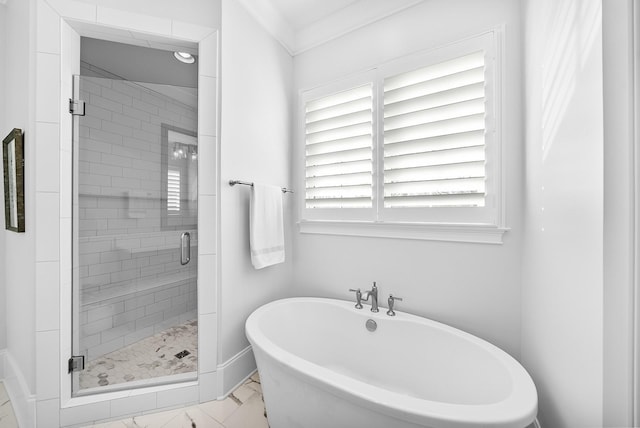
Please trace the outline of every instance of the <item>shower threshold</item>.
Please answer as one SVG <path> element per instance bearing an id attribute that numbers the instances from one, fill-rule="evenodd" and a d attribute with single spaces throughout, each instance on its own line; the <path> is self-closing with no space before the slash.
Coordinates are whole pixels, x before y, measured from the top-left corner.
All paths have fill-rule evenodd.
<path id="1" fill-rule="evenodd" d="M 79 378 L 81 395 L 116 389 L 147 386 L 178 381 L 194 380 L 197 376 L 198 348 L 197 320 L 192 320 L 169 328 L 154 335 L 112 352 L 95 358 L 87 363 Z M 182 354 L 185 350 L 189 353 L 182 358 L 178 358 L 175 354 Z"/>

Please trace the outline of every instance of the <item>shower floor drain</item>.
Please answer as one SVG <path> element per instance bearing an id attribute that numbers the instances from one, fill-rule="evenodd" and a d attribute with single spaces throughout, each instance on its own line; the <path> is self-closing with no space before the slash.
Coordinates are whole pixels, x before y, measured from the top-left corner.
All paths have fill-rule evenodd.
<path id="1" fill-rule="evenodd" d="M 174 355 L 179 359 L 181 359 L 190 354 L 190 352 L 186 350 L 184 350 Z"/>

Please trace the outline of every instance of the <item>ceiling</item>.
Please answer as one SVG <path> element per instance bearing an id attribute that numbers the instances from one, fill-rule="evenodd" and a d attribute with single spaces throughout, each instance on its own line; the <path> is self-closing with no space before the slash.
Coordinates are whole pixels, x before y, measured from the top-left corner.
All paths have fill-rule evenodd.
<path id="1" fill-rule="evenodd" d="M 182 51 L 197 55 L 198 51 L 198 43 L 177 40 L 166 37 L 139 33 L 120 28 L 101 26 L 80 21 L 70 21 L 69 23 L 81 36 L 81 61 L 94 67 L 99 71 L 95 76 L 124 79 L 135 82 L 153 91 L 161 93 L 193 108 L 197 107 L 197 66 L 179 63 L 173 56 L 173 51 Z"/>
<path id="2" fill-rule="evenodd" d="M 198 79 L 198 69 L 197 64 L 185 64 L 176 60 L 172 51 L 139 46 L 92 38 L 81 37 L 81 61 L 120 77 L 133 81 L 196 88 Z"/>
<path id="3" fill-rule="evenodd" d="M 197 108 L 198 64 L 184 64 L 175 59 L 172 51 L 91 38 L 81 37 L 81 61 L 84 66 L 81 74 L 89 76 L 128 80 L 155 92 L 160 93 L 193 108 Z"/>

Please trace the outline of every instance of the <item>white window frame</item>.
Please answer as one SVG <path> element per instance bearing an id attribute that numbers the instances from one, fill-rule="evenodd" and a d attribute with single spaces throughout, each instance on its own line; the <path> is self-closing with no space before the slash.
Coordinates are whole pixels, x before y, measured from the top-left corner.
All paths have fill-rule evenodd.
<path id="1" fill-rule="evenodd" d="M 503 29 L 499 28 L 445 46 L 411 55 L 388 62 L 362 73 L 306 91 L 300 91 L 299 141 L 302 147 L 299 162 L 301 170 L 298 182 L 301 190 L 298 194 L 299 220 L 298 225 L 301 233 L 379 237 L 501 244 L 503 235 L 508 229 L 505 224 L 505 192 L 502 136 L 503 132 L 502 109 L 503 102 L 504 66 L 502 59 L 503 45 Z M 450 208 L 384 208 L 381 193 L 384 177 L 378 171 L 383 171 L 384 125 L 380 111 L 384 101 L 384 79 L 408 71 L 465 55 L 481 49 L 485 51 L 487 114 L 485 140 L 487 193 L 485 197 L 485 207 L 479 208 L 454 207 Z M 373 143 L 374 156 L 373 175 L 373 207 L 369 209 L 305 209 L 305 123 L 305 106 L 307 102 L 362 85 L 373 82 L 373 114 L 374 118 Z"/>

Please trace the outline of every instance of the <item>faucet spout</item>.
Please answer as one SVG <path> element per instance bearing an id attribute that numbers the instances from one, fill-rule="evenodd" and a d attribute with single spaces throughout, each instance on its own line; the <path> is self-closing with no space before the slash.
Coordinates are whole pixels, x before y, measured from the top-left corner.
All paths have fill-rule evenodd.
<path id="1" fill-rule="evenodd" d="M 378 303 L 378 289 L 376 283 L 377 282 L 374 282 L 371 290 L 369 290 L 365 291 L 361 300 L 368 301 L 368 300 L 371 295 L 371 312 L 379 312 Z"/>

